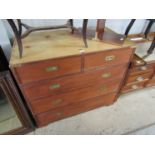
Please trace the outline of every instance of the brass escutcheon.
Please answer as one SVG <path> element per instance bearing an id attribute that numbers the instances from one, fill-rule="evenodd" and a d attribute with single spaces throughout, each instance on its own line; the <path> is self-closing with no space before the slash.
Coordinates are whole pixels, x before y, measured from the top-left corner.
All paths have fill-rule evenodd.
<path id="1" fill-rule="evenodd" d="M 50 66 L 46 68 L 46 72 L 58 71 L 57 70 L 59 69 L 58 66 Z"/>
<path id="2" fill-rule="evenodd" d="M 116 56 L 114 55 L 109 55 L 111 56 L 106 56 L 105 59 L 105 61 L 112 61 L 116 59 Z"/>

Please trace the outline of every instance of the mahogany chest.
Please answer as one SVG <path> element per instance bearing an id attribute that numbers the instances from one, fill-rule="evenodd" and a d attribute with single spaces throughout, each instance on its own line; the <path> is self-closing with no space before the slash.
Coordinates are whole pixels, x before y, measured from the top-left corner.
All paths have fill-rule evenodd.
<path id="1" fill-rule="evenodd" d="M 51 122 L 89 110 L 102 106 L 107 106 L 113 104 L 116 100 L 120 92 L 127 71 L 134 52 L 134 46 L 127 42 L 122 46 L 111 45 L 92 40 L 88 40 L 89 46 L 88 48 L 84 48 L 80 38 L 70 35 L 66 29 L 62 31 L 56 31 L 35 33 L 23 40 L 24 50 L 24 54 L 22 59 L 19 58 L 16 43 L 14 45 L 10 62 L 10 67 L 26 100 L 29 108 L 35 120 L 37 126 L 40 127 L 46 125 Z"/>

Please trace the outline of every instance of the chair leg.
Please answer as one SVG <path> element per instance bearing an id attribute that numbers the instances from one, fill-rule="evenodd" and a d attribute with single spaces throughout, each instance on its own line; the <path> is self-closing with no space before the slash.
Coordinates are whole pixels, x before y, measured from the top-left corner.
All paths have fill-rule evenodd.
<path id="1" fill-rule="evenodd" d="M 88 19 L 84 19 L 83 22 L 83 26 L 82 31 L 83 39 L 86 49 L 88 47 L 87 43 L 87 39 L 86 41 L 87 37 L 86 34 L 87 36 L 87 27 Z"/>
<path id="2" fill-rule="evenodd" d="M 150 47 L 147 52 L 148 54 L 152 54 L 154 49 L 155 49 L 155 36 L 152 42 Z"/>
<path id="3" fill-rule="evenodd" d="M 11 27 L 13 31 L 18 45 L 19 53 L 20 58 L 22 58 L 23 49 L 22 44 L 20 33 L 19 33 L 17 28 L 13 20 L 14 19 L 7 19 L 7 20 Z"/>
<path id="4" fill-rule="evenodd" d="M 74 31 L 74 28 L 73 19 L 69 19 L 69 21 L 71 28 L 71 32 L 73 35 Z"/>
<path id="5" fill-rule="evenodd" d="M 146 39 L 148 34 L 149 33 L 151 28 L 153 24 L 153 21 L 149 21 L 149 23 L 144 33 L 145 37 Z"/>
<path id="6" fill-rule="evenodd" d="M 127 37 L 130 30 L 134 23 L 136 19 L 132 19 L 129 24 L 124 34 L 126 37 Z"/>

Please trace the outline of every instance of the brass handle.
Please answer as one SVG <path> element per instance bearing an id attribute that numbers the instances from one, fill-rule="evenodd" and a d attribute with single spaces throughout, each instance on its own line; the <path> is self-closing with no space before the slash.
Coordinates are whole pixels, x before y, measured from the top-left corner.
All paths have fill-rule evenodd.
<path id="1" fill-rule="evenodd" d="M 52 101 L 52 104 L 57 105 L 59 105 L 62 101 L 62 99 L 58 99 L 54 101 Z"/>
<path id="2" fill-rule="evenodd" d="M 50 90 L 56 89 L 61 87 L 61 85 L 59 84 L 54 84 L 50 86 L 49 87 Z"/>
<path id="3" fill-rule="evenodd" d="M 138 86 L 136 85 L 132 85 L 133 90 L 134 89 L 138 89 Z"/>
<path id="4" fill-rule="evenodd" d="M 111 77 L 111 73 L 106 73 L 102 74 L 103 79 L 104 78 L 108 78 Z"/>
<path id="5" fill-rule="evenodd" d="M 140 76 L 141 77 L 137 77 L 136 80 L 139 81 L 143 81 L 144 79 L 144 78 Z"/>
<path id="6" fill-rule="evenodd" d="M 109 55 L 111 56 L 106 56 L 105 59 L 105 61 L 112 61 L 116 59 L 116 56 L 114 55 Z"/>
<path id="7" fill-rule="evenodd" d="M 62 116 L 64 114 L 61 112 L 57 112 L 56 116 L 57 115 L 58 116 Z"/>
<path id="8" fill-rule="evenodd" d="M 50 72 L 57 71 L 59 69 L 58 66 L 50 66 L 46 68 L 46 72 Z"/>
<path id="9" fill-rule="evenodd" d="M 103 86 L 99 89 L 102 91 L 107 91 L 107 87 L 105 86 Z"/>
<path id="10" fill-rule="evenodd" d="M 140 69 L 144 71 L 145 70 L 147 70 L 147 66 L 142 66 Z"/>

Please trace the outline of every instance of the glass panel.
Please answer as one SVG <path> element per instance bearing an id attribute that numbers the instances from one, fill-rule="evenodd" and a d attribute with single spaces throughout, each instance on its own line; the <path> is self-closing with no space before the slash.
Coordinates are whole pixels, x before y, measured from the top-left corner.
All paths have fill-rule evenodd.
<path id="1" fill-rule="evenodd" d="M 12 130 L 17 129 L 21 127 L 22 127 L 22 125 L 12 105 L 10 102 L 10 101 L 4 91 L 1 85 L 0 86 L 0 134 L 2 134 L 8 132 Z"/>

